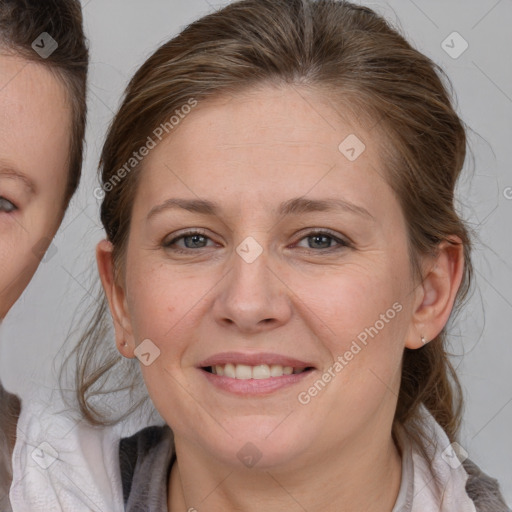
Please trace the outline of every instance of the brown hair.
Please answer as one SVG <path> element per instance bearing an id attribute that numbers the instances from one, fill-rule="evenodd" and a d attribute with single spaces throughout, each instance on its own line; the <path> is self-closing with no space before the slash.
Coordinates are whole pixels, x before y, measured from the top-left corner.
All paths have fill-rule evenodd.
<path id="1" fill-rule="evenodd" d="M 69 177 L 63 207 L 65 211 L 79 183 L 81 173 L 87 108 L 86 103 L 86 88 L 88 64 L 88 50 L 84 33 L 81 8 L 78 0 L 1 0 L 0 5 L 0 47 L 28 60 L 48 67 L 58 78 L 65 85 L 72 110 L 72 130 L 70 136 L 69 167 Z M 31 46 L 45 31 L 57 42 L 58 47 L 44 59 Z"/>
<path id="2" fill-rule="evenodd" d="M 421 256 L 435 255 L 441 241 L 457 236 L 462 240 L 465 263 L 463 281 L 458 291 L 454 311 L 460 307 L 470 288 L 472 272 L 469 232 L 454 209 L 454 190 L 465 159 L 466 145 L 465 129 L 454 109 L 442 77 L 446 78 L 436 64 L 415 49 L 380 16 L 371 10 L 345 1 L 279 0 L 243 0 L 232 4 L 189 25 L 177 36 L 159 48 L 139 69 L 129 84 L 122 104 L 110 127 L 102 153 L 100 166 L 102 184 L 108 184 L 156 127 L 192 98 L 199 101 L 265 84 L 302 86 L 321 91 L 337 107 L 341 104 L 359 113 L 358 120 L 371 118 L 387 144 L 384 162 L 388 180 L 400 203 L 407 223 L 411 266 L 415 279 L 421 279 Z M 440 335 L 419 350 L 405 349 L 401 385 L 395 419 L 400 425 L 416 421 L 421 434 L 420 404 L 425 405 L 453 441 L 456 437 L 460 421 L 462 401 L 460 386 L 445 349 L 446 333 L 444 328 Z M 104 423 L 101 411 L 89 402 L 104 387 L 106 372 L 122 360 L 112 347 L 112 359 L 98 361 L 99 347 L 109 331 L 104 301 L 76 349 L 78 398 L 83 415 L 92 423 Z M 107 188 L 101 207 L 101 219 L 109 239 L 113 243 L 115 268 L 120 273 L 130 225 L 131 210 L 141 169 L 136 165 L 118 184 Z M 132 386 L 140 379 L 139 371 L 131 371 Z"/>

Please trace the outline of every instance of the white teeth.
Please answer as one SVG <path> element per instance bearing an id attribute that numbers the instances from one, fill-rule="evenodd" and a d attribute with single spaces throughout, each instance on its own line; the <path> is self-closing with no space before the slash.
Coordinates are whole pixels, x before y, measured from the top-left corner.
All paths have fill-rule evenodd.
<path id="1" fill-rule="evenodd" d="M 279 365 L 271 365 L 270 368 L 270 374 L 272 377 L 276 377 L 284 375 L 283 374 L 283 367 Z"/>
<path id="2" fill-rule="evenodd" d="M 232 378 L 236 378 L 235 370 L 235 366 L 233 364 L 229 363 L 224 366 L 224 375 L 227 377 Z"/>
<path id="3" fill-rule="evenodd" d="M 249 366 L 241 364 L 237 364 L 235 368 L 235 378 L 244 380 L 253 378 L 252 377 L 252 368 Z"/>
<path id="4" fill-rule="evenodd" d="M 280 377 L 284 375 L 296 374 L 301 373 L 305 369 L 295 369 L 291 366 L 271 365 L 264 364 L 253 366 L 242 364 L 236 364 L 228 363 L 224 365 L 216 365 L 212 367 L 212 373 L 221 376 L 243 380 L 252 379 L 264 379 L 272 377 Z"/>
<path id="5" fill-rule="evenodd" d="M 268 365 L 264 364 L 263 365 L 259 365 L 252 368 L 252 377 L 255 379 L 262 379 L 269 378 L 270 376 L 270 369 Z"/>

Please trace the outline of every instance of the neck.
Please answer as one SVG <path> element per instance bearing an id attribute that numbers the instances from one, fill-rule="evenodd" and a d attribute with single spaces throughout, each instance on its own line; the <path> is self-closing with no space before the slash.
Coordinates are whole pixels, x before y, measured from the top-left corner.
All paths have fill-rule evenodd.
<path id="1" fill-rule="evenodd" d="M 177 460 L 171 471 L 169 482 L 169 512 L 199 509 L 254 512 L 263 510 L 273 512 L 289 509 L 306 510 L 310 512 L 336 512 L 354 510 L 364 510 L 368 512 L 391 512 L 398 496 L 401 479 L 401 458 L 389 432 L 385 437 L 382 432 L 365 432 L 337 449 L 331 449 L 307 461 L 298 461 L 286 467 L 262 470 L 230 467 L 198 454 L 197 446 L 175 437 Z M 377 434 L 377 437 L 368 437 L 368 434 Z"/>

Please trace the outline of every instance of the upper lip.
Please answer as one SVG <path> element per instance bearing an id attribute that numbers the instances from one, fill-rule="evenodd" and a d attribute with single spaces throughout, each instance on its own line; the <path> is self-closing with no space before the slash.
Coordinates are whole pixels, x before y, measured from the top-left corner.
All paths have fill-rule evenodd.
<path id="1" fill-rule="evenodd" d="M 284 367 L 288 366 L 295 368 L 300 368 L 313 367 L 313 364 L 283 355 L 272 353 L 255 353 L 251 354 L 235 352 L 226 352 L 216 354 L 201 362 L 198 366 L 201 367 L 206 367 L 218 365 L 224 365 L 229 363 L 234 364 L 243 364 L 251 366 L 255 366 L 264 364 L 271 365 L 280 365 Z"/>

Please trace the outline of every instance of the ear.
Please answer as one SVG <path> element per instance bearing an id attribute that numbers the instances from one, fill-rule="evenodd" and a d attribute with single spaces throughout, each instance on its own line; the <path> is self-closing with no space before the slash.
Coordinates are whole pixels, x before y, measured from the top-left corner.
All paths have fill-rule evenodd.
<path id="1" fill-rule="evenodd" d="M 106 294 L 114 324 L 117 349 L 125 357 L 133 359 L 135 346 L 126 300 L 125 292 L 122 286 L 115 281 L 114 274 L 114 266 L 112 257 L 113 251 L 113 244 L 107 240 L 103 240 L 97 244 L 96 253 L 97 264 L 103 288 Z"/>
<path id="2" fill-rule="evenodd" d="M 421 339 L 422 335 L 427 343 L 432 340 L 442 331 L 448 320 L 453 307 L 456 295 L 462 281 L 464 266 L 464 250 L 462 242 L 459 237 L 454 236 L 450 238 L 454 243 L 447 240 L 440 243 L 437 256 L 427 262 L 423 280 L 417 288 L 412 320 L 407 337 L 405 347 L 412 349 L 421 348 L 424 344 Z"/>

